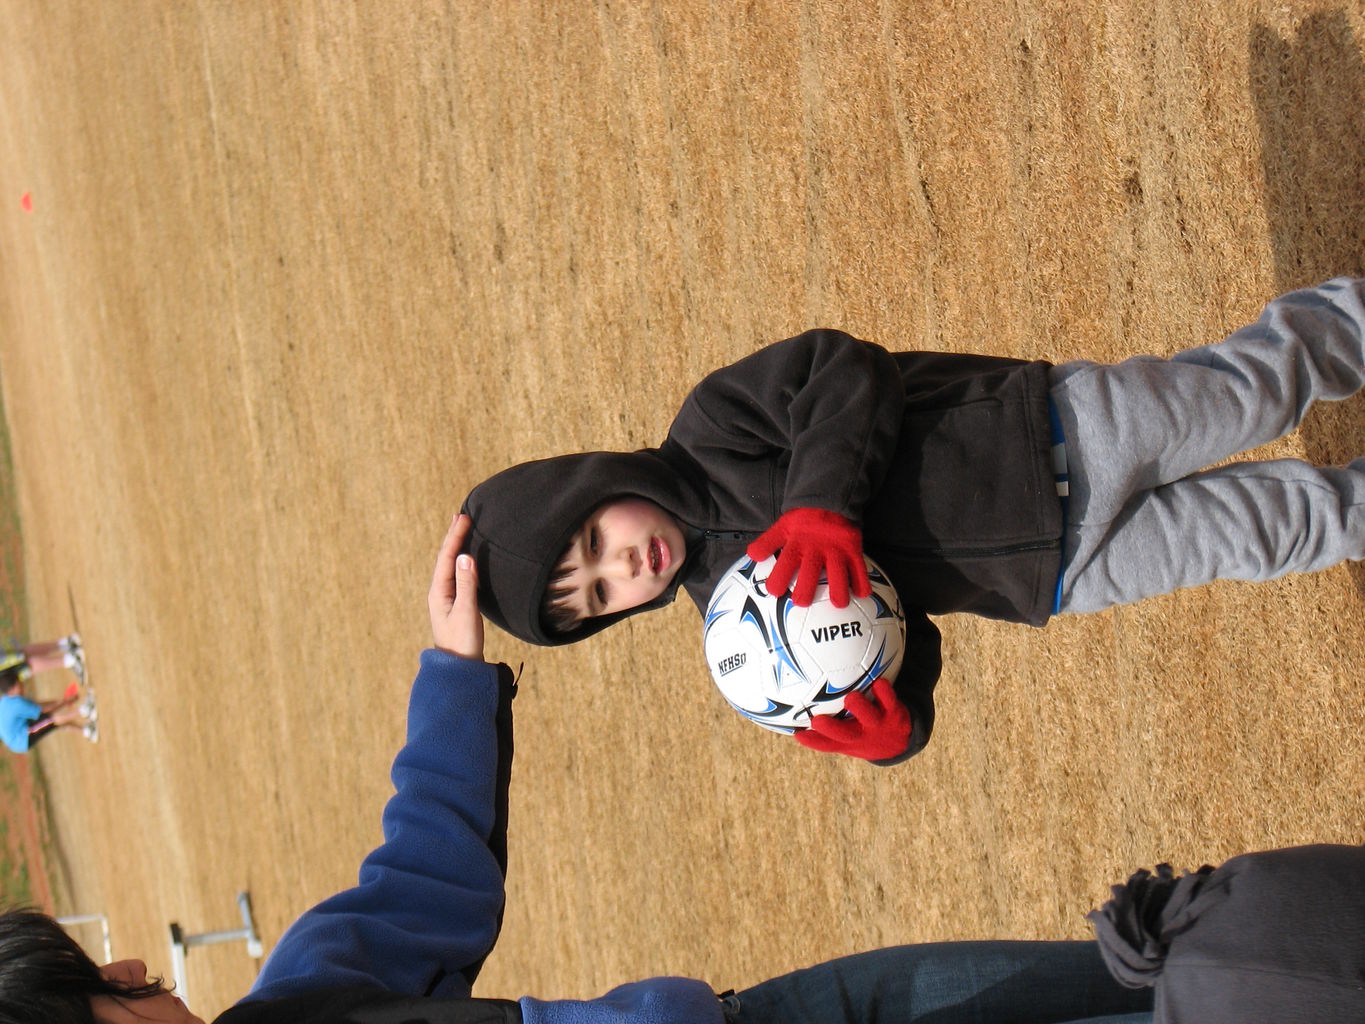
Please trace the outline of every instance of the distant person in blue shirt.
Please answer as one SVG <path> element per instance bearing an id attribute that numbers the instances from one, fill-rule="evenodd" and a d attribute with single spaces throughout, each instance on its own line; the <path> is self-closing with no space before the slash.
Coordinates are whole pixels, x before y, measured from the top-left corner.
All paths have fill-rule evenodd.
<path id="1" fill-rule="evenodd" d="M 61 728 L 80 730 L 91 742 L 98 741 L 97 725 L 91 717 L 93 703 L 89 698 L 77 706 L 81 699 L 79 688 L 73 685 L 61 699 L 38 702 L 23 695 L 24 670 L 22 665 L 15 664 L 0 672 L 0 739 L 11 751 L 24 754 L 39 740 Z"/>

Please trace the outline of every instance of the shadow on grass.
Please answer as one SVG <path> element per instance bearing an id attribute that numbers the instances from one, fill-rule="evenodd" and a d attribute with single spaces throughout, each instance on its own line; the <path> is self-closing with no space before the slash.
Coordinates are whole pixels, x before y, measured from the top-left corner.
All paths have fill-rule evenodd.
<path id="1" fill-rule="evenodd" d="M 1250 88 L 1262 135 L 1262 163 L 1266 181 L 1268 227 L 1279 294 L 1339 275 L 1365 275 L 1365 63 L 1344 12 L 1327 10 L 1305 19 L 1289 38 L 1266 26 L 1255 27 L 1249 40 Z M 1319 464 L 1341 464 L 1365 453 L 1365 398 L 1359 396 L 1346 402 L 1320 404 L 1300 428 L 1308 459 Z M 1365 562 L 1349 566 L 1358 590 L 1365 596 Z"/>

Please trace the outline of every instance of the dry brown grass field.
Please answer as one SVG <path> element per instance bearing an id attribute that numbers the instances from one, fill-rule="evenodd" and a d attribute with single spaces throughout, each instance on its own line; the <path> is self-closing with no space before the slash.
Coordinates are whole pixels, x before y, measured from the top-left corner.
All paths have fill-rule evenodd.
<path id="1" fill-rule="evenodd" d="M 166 926 L 231 927 L 236 890 L 249 887 L 267 945 L 308 905 L 347 884 L 374 842 L 418 652 L 429 636 L 423 594 L 443 527 L 471 485 L 510 462 L 578 449 L 657 444 L 689 385 L 709 369 L 813 325 L 838 326 L 896 349 L 975 351 L 1057 360 L 1168 352 L 1222 337 L 1287 288 L 1362 269 L 1365 251 L 1365 11 L 1359 2 L 1021 0 L 1014 4 L 865 2 L 287 3 L 0 0 L 0 362 L 20 499 L 33 634 L 83 629 L 102 708 L 99 746 L 61 738 L 41 748 L 69 911 L 107 911 L 116 950 L 167 971 Z M 739 720 L 714 692 L 699 654 L 699 617 L 684 603 L 572 649 L 540 653 L 490 632 L 490 656 L 523 663 L 506 929 L 478 987 L 483 995 L 587 995 L 650 972 L 691 973 L 724 988 L 873 944 L 970 937 L 1083 936 L 1083 914 L 1132 868 L 1162 860 L 1189 867 L 1269 845 L 1365 839 L 1365 574 L 1344 568 L 1267 585 L 1222 584 L 1038 629 L 946 617 L 937 732 L 925 754 L 891 771 L 814 755 Z M 1317 413 L 1273 452 L 1339 461 L 1365 450 L 1365 398 Z M 217 1012 L 247 988 L 256 966 L 235 945 L 194 952 L 189 975 L 199 1013 Z"/>

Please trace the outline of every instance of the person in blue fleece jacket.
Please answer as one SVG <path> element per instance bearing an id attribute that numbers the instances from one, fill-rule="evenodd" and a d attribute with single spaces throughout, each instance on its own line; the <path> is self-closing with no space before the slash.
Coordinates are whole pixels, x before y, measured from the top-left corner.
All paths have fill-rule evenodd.
<path id="1" fill-rule="evenodd" d="M 1108 974 L 1096 942 L 958 942 L 889 948 L 834 960 L 767 981 L 742 992 L 718 994 L 702 980 L 662 976 L 630 983 L 590 1000 L 486 999 L 471 995 L 475 976 L 498 936 L 503 911 L 514 682 L 508 666 L 483 663 L 483 623 L 477 609 L 474 560 L 457 554 L 471 526 L 467 516 L 453 521 L 438 556 L 428 600 L 435 646 L 424 652 L 410 698 L 407 739 L 391 770 L 396 791 L 383 812 L 383 842 L 362 863 L 357 884 L 309 909 L 281 936 L 248 995 L 216 1019 L 216 1024 L 842 1024 L 965 1024 L 989 1019 L 994 1024 L 1150 1022 L 1151 991 L 1123 988 Z M 0 1024 L 203 1024 L 138 959 L 97 967 L 50 917 L 27 910 L 0 914 Z"/>

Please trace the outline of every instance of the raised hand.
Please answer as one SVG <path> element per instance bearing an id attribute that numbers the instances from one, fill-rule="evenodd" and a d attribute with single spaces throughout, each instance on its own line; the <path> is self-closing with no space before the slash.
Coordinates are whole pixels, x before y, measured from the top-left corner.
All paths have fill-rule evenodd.
<path id="1" fill-rule="evenodd" d="M 830 599 L 836 608 L 847 607 L 851 590 L 858 597 L 867 597 L 871 590 L 863 555 L 861 532 L 857 526 L 838 513 L 812 508 L 795 508 L 786 512 L 764 533 L 747 547 L 747 555 L 758 562 L 781 550 L 766 583 L 768 592 L 775 596 L 786 592 L 794 575 L 797 579 L 792 595 L 793 603 L 804 608 L 812 603 L 822 571 L 828 583 Z"/>
<path id="2" fill-rule="evenodd" d="M 461 514 L 453 519 L 438 554 L 428 599 L 434 643 L 436 647 L 465 658 L 477 661 L 483 661 L 484 627 L 477 603 L 477 575 L 474 560 L 469 554 L 457 554 L 472 526 L 469 516 Z"/>
<path id="3" fill-rule="evenodd" d="M 801 745 L 820 752 L 835 753 L 871 761 L 887 760 L 903 754 L 909 745 L 913 724 L 910 713 L 897 697 L 890 681 L 883 677 L 873 683 L 872 692 L 876 699 L 874 704 L 863 692 L 851 693 L 845 698 L 844 707 L 850 714 L 850 719 L 824 715 L 812 716 L 810 728 L 796 733 L 795 738 Z"/>

